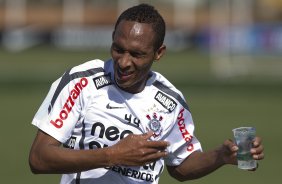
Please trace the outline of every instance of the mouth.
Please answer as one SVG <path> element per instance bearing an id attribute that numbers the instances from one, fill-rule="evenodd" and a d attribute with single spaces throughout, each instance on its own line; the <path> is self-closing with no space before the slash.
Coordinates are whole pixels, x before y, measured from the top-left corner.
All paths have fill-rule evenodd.
<path id="1" fill-rule="evenodd" d="M 117 70 L 117 75 L 119 80 L 126 81 L 130 79 L 133 75 L 134 72 L 132 71 L 124 71 L 126 72 L 119 70 Z"/>

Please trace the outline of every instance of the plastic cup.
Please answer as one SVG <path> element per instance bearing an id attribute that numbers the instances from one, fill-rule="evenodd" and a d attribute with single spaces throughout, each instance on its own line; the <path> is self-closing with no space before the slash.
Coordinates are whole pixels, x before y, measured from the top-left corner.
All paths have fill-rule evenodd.
<path id="1" fill-rule="evenodd" d="M 240 127 L 232 130 L 233 132 L 236 143 L 239 149 L 237 153 L 238 167 L 240 169 L 249 170 L 257 167 L 257 163 L 256 160 L 254 160 L 250 152 L 250 151 L 252 147 L 252 143 L 255 137 L 256 131 L 257 130 L 253 127 Z"/>

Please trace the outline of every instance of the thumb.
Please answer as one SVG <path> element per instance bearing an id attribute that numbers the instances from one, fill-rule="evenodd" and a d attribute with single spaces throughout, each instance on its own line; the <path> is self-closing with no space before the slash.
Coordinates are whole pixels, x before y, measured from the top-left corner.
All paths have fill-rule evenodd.
<path id="1" fill-rule="evenodd" d="M 224 144 L 230 151 L 234 152 L 238 151 L 238 145 L 237 147 L 236 143 L 234 143 L 231 139 L 227 139 L 224 143 Z"/>
<path id="2" fill-rule="evenodd" d="M 146 140 L 150 138 L 152 135 L 153 137 L 154 132 L 152 131 L 148 131 L 150 132 L 147 132 L 143 134 L 142 133 L 142 137 Z"/>

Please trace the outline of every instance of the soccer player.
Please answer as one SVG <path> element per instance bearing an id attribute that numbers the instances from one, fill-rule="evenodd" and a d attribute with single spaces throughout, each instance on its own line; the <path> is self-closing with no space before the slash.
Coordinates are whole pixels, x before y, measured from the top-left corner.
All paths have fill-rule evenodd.
<path id="1" fill-rule="evenodd" d="M 219 147 L 208 152 L 203 152 L 199 141 L 194 135 L 194 126 L 190 111 L 181 92 L 174 87 L 166 78 L 157 72 L 151 71 L 151 67 L 154 62 L 158 62 L 165 53 L 166 47 L 163 43 L 165 35 L 165 23 L 161 15 L 151 5 L 141 4 L 125 10 L 118 18 L 112 35 L 111 58 L 107 61 L 93 60 L 74 67 L 67 71 L 57 80 L 53 83 L 47 96 L 40 107 L 32 122 L 39 129 L 34 141 L 30 153 L 29 159 L 30 167 L 33 173 L 62 173 L 61 183 L 97 183 L 101 184 L 118 183 L 158 183 L 161 174 L 166 166 L 171 176 L 181 181 L 202 177 L 214 171 L 225 164 L 236 164 L 236 152 L 238 148 L 232 141 L 227 140 Z M 256 136 L 252 151 L 254 159 L 259 160 L 264 158 L 263 148 L 260 138 Z"/>

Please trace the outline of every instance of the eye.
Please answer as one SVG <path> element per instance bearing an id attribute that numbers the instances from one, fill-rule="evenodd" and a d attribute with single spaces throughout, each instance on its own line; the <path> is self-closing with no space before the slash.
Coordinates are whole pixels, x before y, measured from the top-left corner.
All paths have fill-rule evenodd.
<path id="1" fill-rule="evenodd" d="M 145 56 L 145 54 L 137 52 L 132 52 L 130 53 L 132 57 L 137 58 L 141 58 Z"/>
<path id="2" fill-rule="evenodd" d="M 114 48 L 113 50 L 118 53 L 123 53 L 124 51 L 122 49 L 118 48 Z"/>
<path id="3" fill-rule="evenodd" d="M 120 47 L 119 47 L 116 45 L 112 45 L 112 50 L 117 53 L 122 54 L 120 53 L 124 53 L 124 50 Z"/>

